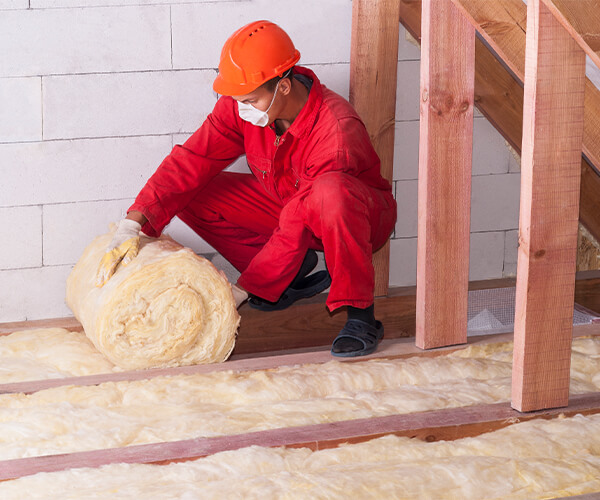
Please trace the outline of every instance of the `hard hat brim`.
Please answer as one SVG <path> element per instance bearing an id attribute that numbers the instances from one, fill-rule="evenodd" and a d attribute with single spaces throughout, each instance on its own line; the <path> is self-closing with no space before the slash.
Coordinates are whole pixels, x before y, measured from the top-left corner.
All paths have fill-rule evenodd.
<path id="1" fill-rule="evenodd" d="M 288 70 L 294 66 L 300 59 L 300 52 L 295 49 L 294 57 L 281 67 L 277 68 L 278 72 L 258 83 L 235 83 L 226 81 L 221 74 L 218 74 L 213 83 L 213 90 L 221 95 L 232 96 L 239 96 L 251 93 L 267 81 L 279 75 L 283 75 Z"/>

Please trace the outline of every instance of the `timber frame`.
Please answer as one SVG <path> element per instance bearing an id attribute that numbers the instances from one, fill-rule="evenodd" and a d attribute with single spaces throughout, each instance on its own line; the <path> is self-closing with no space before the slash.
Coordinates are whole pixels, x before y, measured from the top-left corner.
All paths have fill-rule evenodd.
<path id="1" fill-rule="evenodd" d="M 592 1 L 529 0 L 525 8 L 521 0 L 438 0 L 366 1 L 353 2 L 353 12 L 368 12 L 373 20 L 395 16 L 400 6 L 400 18 L 413 17 L 420 14 L 421 58 L 418 240 L 417 261 L 416 343 L 425 349 L 466 342 L 471 162 L 473 105 L 478 102 L 477 61 L 483 51 L 477 47 L 475 31 L 495 53 L 487 57 L 488 62 L 497 57 L 510 74 L 501 81 L 523 83 L 522 126 L 520 135 L 511 134 L 512 142 L 522 153 L 520 222 L 517 278 L 512 405 L 521 412 L 568 405 L 570 350 L 580 196 L 582 150 L 589 162 L 600 160 L 595 150 L 599 148 L 598 113 L 594 113 L 598 90 L 585 77 L 585 54 L 600 67 L 596 38 L 600 29 L 600 14 Z M 370 68 L 362 61 L 370 56 L 359 45 L 359 17 L 353 15 L 352 70 Z M 380 116 L 389 103 L 371 102 L 365 122 L 372 137 L 382 137 L 385 123 L 373 128 L 371 115 Z M 600 200 L 600 190 L 590 193 L 586 182 L 583 224 L 594 234 L 596 230 L 589 221 L 599 217 L 587 213 L 588 199 Z M 394 69 L 380 65 L 374 73 L 386 83 L 393 77 Z M 387 270 L 376 267 L 378 282 L 386 281 Z M 527 28 L 525 36 L 522 22 L 527 8 Z M 498 25 L 497 19 L 506 22 L 511 29 Z M 360 114 L 362 102 L 354 102 Z M 352 76 L 351 81 L 362 81 L 360 76 Z M 387 35 L 379 34 L 374 37 L 378 41 Z M 376 95 L 374 83 L 369 95 Z M 498 64 L 490 64 L 498 73 Z M 361 76 L 368 81 L 369 72 Z M 512 120 L 519 118 L 518 109 Z M 372 59 L 380 61 L 379 53 Z"/>
<path id="2" fill-rule="evenodd" d="M 520 0 L 353 0 L 350 98 L 364 120 L 382 162 L 382 173 L 391 181 L 399 21 L 422 43 L 421 132 L 419 179 L 419 286 L 388 290 L 389 246 L 374 255 L 378 315 L 386 325 L 386 338 L 372 358 L 436 356 L 461 345 L 512 340 L 512 333 L 466 338 L 466 303 L 468 290 L 516 285 L 513 279 L 468 284 L 469 203 L 473 105 L 478 107 L 523 157 L 520 246 L 516 288 L 515 349 L 512 402 L 250 433 L 222 438 L 205 438 L 95 451 L 0 461 L 0 480 L 77 467 L 96 467 L 115 462 L 164 464 L 194 459 L 221 451 L 252 445 L 325 448 L 391 434 L 414 437 L 430 441 L 475 436 L 525 419 L 600 413 L 600 392 L 568 397 L 570 343 L 573 336 L 600 335 L 600 324 L 572 327 L 573 298 L 588 309 L 600 311 L 600 272 L 581 273 L 575 281 L 576 222 L 578 218 L 594 236 L 600 236 L 600 178 L 592 169 L 600 160 L 600 92 L 585 79 L 584 53 L 598 65 L 599 14 L 589 0 L 576 0 L 585 7 L 573 9 L 569 0 L 529 0 L 527 41 L 523 24 L 525 7 Z M 242 324 L 233 357 L 225 364 L 138 371 L 0 385 L 0 394 L 19 392 L 30 393 L 66 384 L 95 385 L 108 381 L 145 379 L 163 375 L 199 373 L 228 369 L 247 370 L 331 360 L 328 349 L 314 347 L 330 343 L 344 321 L 339 314 L 327 314 L 322 296 L 301 301 L 292 310 L 264 313 L 242 306 Z M 71 318 L 0 325 L 0 335 L 27 328 L 56 327 L 81 330 L 79 323 Z M 435 257 L 441 252 L 457 262 L 443 273 Z M 569 83 L 563 86 L 553 78 L 558 64 Z M 451 237 L 439 237 L 438 224 L 453 228 Z M 444 47 L 444 38 L 456 39 L 462 49 Z M 535 132 L 542 126 L 552 129 L 549 138 Z M 562 106 L 560 127 L 556 122 L 556 103 Z M 559 142 L 567 146 L 560 151 L 551 149 Z M 539 225 L 542 214 L 549 224 Z M 552 303 L 552 315 L 545 308 Z"/>

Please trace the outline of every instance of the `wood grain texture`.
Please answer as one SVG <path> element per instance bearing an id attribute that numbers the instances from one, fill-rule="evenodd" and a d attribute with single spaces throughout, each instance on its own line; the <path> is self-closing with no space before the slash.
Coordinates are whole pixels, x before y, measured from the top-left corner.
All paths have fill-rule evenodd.
<path id="1" fill-rule="evenodd" d="M 374 147 L 381 160 L 381 174 L 392 183 L 393 175 L 393 162 L 397 76 L 399 17 L 399 4 L 397 0 L 354 0 L 352 4 L 352 23 L 350 73 L 350 101 L 364 122 Z M 375 270 L 375 296 L 387 295 L 389 280 L 389 242 L 374 254 L 373 263 Z"/>
<path id="2" fill-rule="evenodd" d="M 575 302 L 586 308 L 596 312 L 600 312 L 600 271 L 587 271 L 583 272 L 577 273 L 575 288 Z M 586 279 L 579 279 L 584 275 Z"/>
<path id="3" fill-rule="evenodd" d="M 600 68 L 600 5 L 597 0 L 543 0 L 544 4 L 555 17 L 591 59 L 596 66 Z"/>
<path id="4" fill-rule="evenodd" d="M 421 439 L 427 441 L 451 440 L 474 436 L 502 428 L 516 422 L 539 418 L 551 419 L 563 414 L 569 416 L 576 414 L 592 414 L 600 412 L 600 393 L 573 396 L 569 410 L 548 410 L 525 415 L 512 410 L 508 403 L 492 404 L 372 418 L 254 432 L 238 435 L 208 438 L 201 438 L 74 453 L 26 458 L 0 461 L 0 481 L 8 480 L 43 472 L 52 472 L 80 467 L 95 467 L 116 463 L 144 463 L 165 464 L 191 460 L 216 453 L 255 445 L 267 447 L 307 447 L 313 450 L 334 448 L 344 443 L 358 443 L 390 434 Z"/>
<path id="5" fill-rule="evenodd" d="M 512 390 L 512 404 L 516 410 L 527 411 L 568 405 L 569 377 L 578 223 L 580 182 L 580 156 L 583 133 L 583 113 L 585 78 L 585 54 L 540 0 L 528 0 L 527 46 L 524 97 L 523 140 L 521 175 L 521 199 L 515 318 L 515 339 Z"/>
<path id="6" fill-rule="evenodd" d="M 333 314 L 329 313 L 325 306 L 325 295 L 321 294 L 309 299 L 303 299 L 287 310 L 270 313 L 261 312 L 244 305 L 240 310 L 242 321 L 232 358 L 293 349 L 310 349 L 320 346 L 329 347 L 345 321 L 345 316 L 342 312 Z M 377 317 L 381 319 L 385 327 L 385 339 L 391 339 L 415 336 L 416 287 L 392 287 L 388 297 L 375 298 L 375 309 Z M 600 311 L 600 272 L 587 271 L 578 273 L 576 285 L 576 302 L 594 311 Z M 82 327 L 73 317 L 0 324 L 0 335 L 5 335 L 15 331 L 26 329 L 59 327 L 81 332 Z M 469 290 L 475 290 L 515 286 L 515 278 L 498 279 L 469 282 Z"/>
<path id="7" fill-rule="evenodd" d="M 527 7 L 521 0 L 452 0 L 471 22 L 495 53 L 499 55 L 521 85 L 524 81 Z M 600 178 L 590 165 L 600 168 L 600 90 L 586 77 L 585 86 L 584 133 L 582 150 L 586 157 L 581 159 L 581 173 L 582 177 L 581 190 L 580 221 L 598 240 L 600 236 Z M 600 7 L 597 0 L 549 0 L 544 3 L 552 6 L 555 13 L 570 30 L 571 34 L 578 37 L 582 44 L 589 43 L 593 48 L 589 50 L 595 54 L 594 50 L 600 48 Z M 506 110 L 501 106 L 491 111 L 481 111 L 501 131 L 507 140 L 517 151 L 521 151 L 521 136 L 519 132 L 522 113 L 505 117 Z M 498 76 L 496 71 L 489 75 L 492 86 L 496 87 L 499 93 L 505 93 L 509 96 L 522 95 L 522 89 L 512 88 L 505 82 L 494 82 Z M 477 76 L 484 69 L 477 62 Z"/>
<path id="8" fill-rule="evenodd" d="M 521 151 L 523 97 L 522 78 L 516 79 L 478 38 L 476 44 L 475 103 L 482 114 L 490 121 L 517 152 Z M 506 66 L 515 66 L 521 61 L 522 70 L 524 74 L 525 35 L 518 32 L 523 30 L 523 20 L 526 13 L 526 6 L 520 1 L 514 2 L 478 0 L 477 2 L 460 2 L 456 5 L 463 8 L 470 7 L 477 8 L 470 17 L 472 19 L 482 9 L 493 9 L 482 11 L 491 15 L 479 17 L 476 23 L 477 30 L 496 52 L 511 53 L 516 60 L 506 62 Z M 581 162 L 581 182 L 580 221 L 596 238 L 600 239 L 600 177 L 594 170 L 589 161 L 583 158 Z M 586 81 L 584 137 L 583 151 L 591 159 L 600 158 L 600 92 L 590 81 Z M 421 0 L 400 0 L 400 21 L 416 39 L 420 39 Z M 504 30 L 510 31 L 510 36 L 504 34 L 504 39 L 509 39 L 514 43 L 519 36 L 519 49 L 515 50 L 513 45 L 507 47 L 499 46 L 494 35 Z M 502 9 L 511 15 L 499 26 L 490 21 L 492 14 L 500 16 L 496 9 Z M 491 26 L 489 33 L 484 29 L 487 25 Z"/>
<path id="9" fill-rule="evenodd" d="M 202 374 L 231 370 L 236 371 L 264 370 L 285 366 L 289 366 L 313 363 L 320 364 L 334 360 L 345 363 L 362 361 L 372 359 L 396 359 L 414 356 L 434 357 L 448 353 L 465 346 L 450 346 L 424 351 L 415 346 L 413 339 L 384 339 L 375 353 L 359 358 L 333 358 L 328 348 L 294 349 L 269 353 L 261 356 L 235 356 L 223 363 L 129 371 L 74 377 L 59 378 L 0 384 L 0 394 L 21 393 L 29 394 L 43 390 L 69 385 L 92 386 L 110 382 L 146 380 L 163 376 L 189 375 Z M 512 333 L 472 336 L 468 338 L 467 345 L 481 345 L 500 342 L 510 342 L 513 337 Z M 573 336 L 600 335 L 600 324 L 578 326 Z"/>
<path id="10" fill-rule="evenodd" d="M 450 0 L 424 0 L 422 18 L 421 82 L 418 205 L 416 338 L 416 345 L 425 349 L 466 342 L 469 257 L 470 218 L 475 49 L 475 30 Z"/>

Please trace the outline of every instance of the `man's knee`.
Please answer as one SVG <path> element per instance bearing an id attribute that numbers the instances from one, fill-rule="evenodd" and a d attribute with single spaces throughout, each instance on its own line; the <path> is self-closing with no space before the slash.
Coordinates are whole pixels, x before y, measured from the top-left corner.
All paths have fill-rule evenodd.
<path id="1" fill-rule="evenodd" d="M 318 217 L 324 222 L 328 220 L 333 220 L 338 221 L 348 212 L 356 212 L 359 208 L 360 202 L 357 198 L 358 190 L 355 184 L 359 181 L 346 174 L 339 172 L 330 172 L 320 176 L 313 182 L 310 192 L 305 201 L 309 213 Z"/>

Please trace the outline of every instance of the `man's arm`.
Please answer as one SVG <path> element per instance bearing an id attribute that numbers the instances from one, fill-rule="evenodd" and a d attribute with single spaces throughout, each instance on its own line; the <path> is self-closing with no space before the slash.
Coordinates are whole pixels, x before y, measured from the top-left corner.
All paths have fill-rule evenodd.
<path id="1" fill-rule="evenodd" d="M 136 211 L 141 213 L 148 219 L 141 229 L 147 235 L 157 237 L 174 216 L 183 210 L 214 177 L 244 153 L 244 140 L 239 116 L 233 99 L 224 97 L 217 102 L 213 111 L 198 130 L 182 145 L 175 146 L 172 151 L 164 160 L 139 193 L 129 212 Z"/>
<path id="2" fill-rule="evenodd" d="M 127 265 L 138 253 L 140 239 L 139 235 L 140 229 L 150 236 L 159 237 L 166 224 L 189 203 L 192 198 L 216 175 L 244 152 L 243 136 L 239 128 L 239 119 L 232 98 L 222 98 L 197 132 L 193 134 L 183 146 L 176 146 L 171 153 L 162 163 L 137 196 L 125 219 L 121 220 L 100 263 L 95 284 L 101 287 L 112 276 L 120 264 Z"/>

